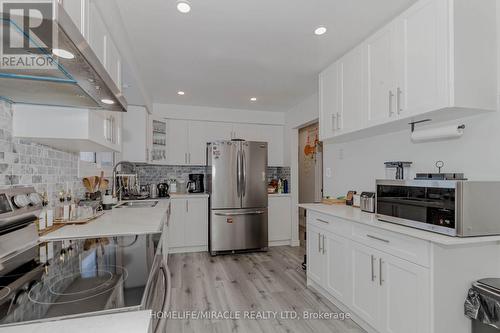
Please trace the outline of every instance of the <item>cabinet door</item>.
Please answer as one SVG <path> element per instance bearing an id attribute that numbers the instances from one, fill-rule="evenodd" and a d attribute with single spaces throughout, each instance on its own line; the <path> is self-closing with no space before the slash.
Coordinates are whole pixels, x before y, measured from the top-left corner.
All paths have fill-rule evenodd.
<path id="1" fill-rule="evenodd" d="M 190 198 L 185 200 L 186 204 L 185 211 L 186 209 L 185 230 L 184 228 L 185 236 L 185 246 L 208 246 L 208 200 L 205 198 Z"/>
<path id="2" fill-rule="evenodd" d="M 395 104 L 396 85 L 395 82 L 395 73 L 396 67 L 394 63 L 395 59 L 394 53 L 395 51 L 395 37 L 394 24 L 389 24 L 365 42 L 365 63 L 367 67 L 366 77 L 366 83 L 368 107 L 368 121 L 369 125 L 374 125 L 385 122 L 396 115 Z"/>
<path id="3" fill-rule="evenodd" d="M 320 135 L 320 139 L 323 140 L 333 137 L 335 133 L 336 125 L 336 118 L 339 111 L 338 73 L 338 63 L 334 63 L 321 73 L 319 77 L 319 108 L 320 112 L 319 117 Z"/>
<path id="4" fill-rule="evenodd" d="M 97 8 L 94 2 L 90 2 L 89 7 L 89 35 L 88 37 L 90 46 L 103 65 L 106 67 L 106 47 L 107 31 L 105 25 Z"/>
<path id="5" fill-rule="evenodd" d="M 353 282 L 351 305 L 354 312 L 371 325 L 376 328 L 380 327 L 380 297 L 381 292 L 378 283 L 378 278 L 377 263 L 379 258 L 378 253 L 373 249 L 354 242 L 351 242 L 351 254 L 352 284 Z"/>
<path id="6" fill-rule="evenodd" d="M 380 259 L 378 263 L 381 267 L 382 277 L 379 282 L 382 292 L 382 305 L 383 313 L 382 332 L 397 333 L 401 332 L 410 333 L 426 333 L 430 332 L 430 310 L 429 306 L 430 302 L 429 295 L 430 291 L 429 286 L 429 274 L 428 269 L 390 255 L 385 255 Z"/>
<path id="7" fill-rule="evenodd" d="M 261 138 L 260 141 L 268 142 L 268 166 L 283 166 L 283 126 L 275 125 L 260 125 Z"/>
<path id="8" fill-rule="evenodd" d="M 307 226 L 307 278 L 319 284 L 323 283 L 324 277 L 324 257 L 322 249 L 323 237 L 321 230 L 314 227 L 309 224 Z"/>
<path id="9" fill-rule="evenodd" d="M 176 120 L 168 119 L 167 142 L 167 158 L 168 164 L 173 165 L 188 165 L 188 121 L 184 120 Z"/>
<path id="10" fill-rule="evenodd" d="M 141 163 L 149 163 L 149 155 L 148 134 L 149 130 L 148 113 L 144 107 L 136 106 L 129 106 L 127 111 L 123 116 L 123 122 L 122 139 L 123 143 L 122 150 L 122 160 Z"/>
<path id="11" fill-rule="evenodd" d="M 82 34 L 85 35 L 84 17 L 86 2 L 85 0 L 62 0 L 62 5 L 64 9 L 70 17 L 75 25 L 76 25 Z"/>
<path id="12" fill-rule="evenodd" d="M 189 165 L 206 165 L 206 151 L 207 143 L 217 140 L 230 140 L 231 138 L 232 124 L 228 123 L 199 121 L 189 121 Z"/>
<path id="13" fill-rule="evenodd" d="M 122 87 L 121 86 L 121 59 L 120 54 L 115 44 L 111 38 L 107 38 L 106 68 L 113 81 L 119 90 L 121 91 Z"/>
<path id="14" fill-rule="evenodd" d="M 184 228 L 186 217 L 186 199 L 171 199 L 171 214 L 169 222 L 169 233 L 168 238 L 169 247 L 180 247 L 185 246 L 185 235 Z"/>
<path id="15" fill-rule="evenodd" d="M 149 116 L 149 130 L 150 136 L 149 134 L 151 156 L 150 157 L 151 163 L 156 164 L 166 164 L 168 155 L 167 146 L 169 139 L 169 129 L 167 125 L 167 120 L 165 119 L 153 116 Z"/>
<path id="16" fill-rule="evenodd" d="M 339 60 L 339 80 L 340 104 L 336 119 L 335 129 L 344 132 L 348 132 L 363 127 L 366 120 L 366 110 L 364 106 L 363 71 L 364 69 L 362 47 L 357 47 Z"/>
<path id="17" fill-rule="evenodd" d="M 396 93 L 397 106 L 396 111 L 403 116 L 409 116 L 432 110 L 436 110 L 447 105 L 447 74 L 448 16 L 447 1 L 437 0 L 421 0 L 401 15 L 397 22 L 398 39 L 399 65 L 398 85 Z"/>
<path id="18" fill-rule="evenodd" d="M 262 141 L 262 137 L 260 125 L 254 124 L 234 123 L 233 126 L 233 139 L 242 139 L 248 141 Z"/>
<path id="19" fill-rule="evenodd" d="M 337 299 L 347 304 L 349 303 L 350 299 L 349 294 L 350 270 L 348 258 L 349 258 L 349 240 L 343 237 L 332 233 L 325 233 L 325 240 L 326 270 L 327 268 L 324 288 Z"/>
<path id="20" fill-rule="evenodd" d="M 268 205 L 269 203 L 268 212 L 268 237 L 269 241 L 276 241 L 291 240 L 291 205 L 289 197 L 277 197 L 269 196 Z"/>

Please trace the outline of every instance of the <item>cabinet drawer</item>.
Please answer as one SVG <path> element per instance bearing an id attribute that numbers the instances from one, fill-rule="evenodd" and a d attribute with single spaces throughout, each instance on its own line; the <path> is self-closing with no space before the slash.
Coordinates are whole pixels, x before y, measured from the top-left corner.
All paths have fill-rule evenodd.
<path id="1" fill-rule="evenodd" d="M 396 233 L 369 226 L 358 224 L 354 224 L 352 228 L 352 239 L 360 243 L 367 245 L 395 256 L 423 266 L 429 267 L 430 261 L 430 242 L 423 240 L 421 240 Z"/>
<path id="2" fill-rule="evenodd" d="M 314 226 L 322 229 L 345 237 L 350 237 L 351 233 L 351 230 L 353 223 L 349 221 L 346 221 L 340 218 L 327 215 L 316 212 L 308 211 L 307 222 Z"/>

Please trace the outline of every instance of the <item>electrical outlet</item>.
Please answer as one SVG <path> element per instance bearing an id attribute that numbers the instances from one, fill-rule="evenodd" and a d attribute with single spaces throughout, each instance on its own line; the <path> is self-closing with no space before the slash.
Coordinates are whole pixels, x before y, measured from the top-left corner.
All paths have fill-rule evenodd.
<path id="1" fill-rule="evenodd" d="M 325 174 L 327 178 L 331 178 L 331 168 L 326 168 L 325 170 Z"/>

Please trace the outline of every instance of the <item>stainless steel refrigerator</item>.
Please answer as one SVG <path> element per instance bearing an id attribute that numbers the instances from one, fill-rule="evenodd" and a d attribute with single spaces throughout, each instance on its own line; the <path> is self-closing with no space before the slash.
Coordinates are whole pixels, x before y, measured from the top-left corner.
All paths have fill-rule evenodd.
<path id="1" fill-rule="evenodd" d="M 268 246 L 268 201 L 266 176 L 268 147 L 266 142 L 238 141 L 218 141 L 207 144 L 207 188 L 210 195 L 209 216 L 209 249 L 211 254 L 215 255 L 220 252 L 252 250 L 265 250 Z"/>

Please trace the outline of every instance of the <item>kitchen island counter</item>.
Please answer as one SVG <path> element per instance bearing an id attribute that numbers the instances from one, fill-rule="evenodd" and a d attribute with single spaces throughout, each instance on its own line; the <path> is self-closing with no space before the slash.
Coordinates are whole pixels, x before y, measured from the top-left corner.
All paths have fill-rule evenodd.
<path id="1" fill-rule="evenodd" d="M 158 204 L 154 207 L 128 208 L 117 208 L 107 211 L 101 216 L 93 220 L 86 224 L 76 225 L 68 225 L 40 237 L 41 241 L 53 240 L 71 238 L 81 238 L 104 237 L 123 235 L 138 235 L 154 233 L 161 233 L 168 213 L 169 200 L 158 200 Z"/>
<path id="2" fill-rule="evenodd" d="M 350 206 L 343 205 L 309 204 L 299 204 L 298 207 L 350 221 L 376 227 L 385 230 L 428 241 L 438 244 L 446 246 L 461 245 L 483 243 L 500 242 L 500 235 L 491 236 L 469 237 L 454 237 L 431 232 L 383 221 L 379 221 L 373 213 L 364 212 L 357 208 Z"/>

